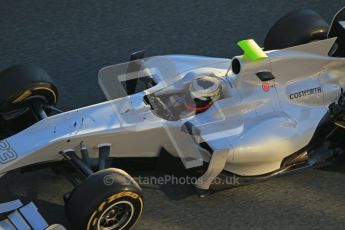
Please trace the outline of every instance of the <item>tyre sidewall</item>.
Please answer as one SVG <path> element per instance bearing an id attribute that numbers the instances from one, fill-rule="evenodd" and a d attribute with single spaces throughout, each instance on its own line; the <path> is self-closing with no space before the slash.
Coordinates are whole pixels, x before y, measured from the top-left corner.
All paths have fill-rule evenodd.
<path id="1" fill-rule="evenodd" d="M 134 213 L 132 219 L 124 229 L 128 229 L 134 225 L 140 216 L 143 208 L 143 196 L 140 188 L 133 179 L 128 174 L 121 170 L 106 169 L 92 175 L 74 189 L 71 194 L 65 206 L 66 215 L 71 225 L 74 230 L 83 229 L 92 230 L 94 226 L 94 221 L 99 218 L 108 207 L 117 202 L 125 200 L 131 203 L 134 208 Z M 114 182 L 111 184 L 104 183 L 104 178 L 110 175 L 114 177 Z"/>
<path id="2" fill-rule="evenodd" d="M 133 207 L 133 211 L 132 216 L 131 218 L 123 229 L 125 230 L 129 229 L 136 224 L 142 212 L 143 206 L 143 201 L 139 194 L 129 191 L 124 191 L 122 192 L 116 193 L 103 200 L 97 208 L 91 215 L 88 221 L 86 229 L 89 230 L 97 230 L 98 223 L 99 219 L 106 210 L 113 205 L 117 203 L 125 201 L 125 202 L 129 202 Z"/>

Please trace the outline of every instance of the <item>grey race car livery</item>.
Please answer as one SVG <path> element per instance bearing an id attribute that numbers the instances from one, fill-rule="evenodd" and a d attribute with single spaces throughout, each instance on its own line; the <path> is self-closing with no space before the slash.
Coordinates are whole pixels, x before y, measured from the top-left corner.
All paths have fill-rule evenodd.
<path id="1" fill-rule="evenodd" d="M 266 52 L 267 58 L 259 61 L 244 60 L 241 56 L 233 58 L 241 64 L 241 71 L 236 74 L 231 71 L 225 75 L 232 60 L 191 56 L 171 56 L 155 57 L 139 60 L 141 69 L 136 76 L 142 77 L 148 74 L 154 78 L 156 83 L 153 87 L 129 96 L 117 98 L 122 86 L 119 71 L 134 63 L 128 63 L 104 68 L 99 72 L 100 82 L 110 101 L 49 117 L 35 124 L 29 128 L 3 141 L 5 149 L 1 152 L 3 162 L 0 169 L 1 174 L 16 168 L 45 161 L 62 160 L 61 152 L 71 149 L 78 151 L 81 146 L 88 149 L 91 157 L 96 156 L 98 147 L 104 143 L 112 146 L 110 156 L 117 157 L 155 157 L 163 147 L 170 153 L 183 159 L 187 168 L 196 167 L 208 161 L 210 170 L 205 173 L 201 187 L 208 188 L 212 180 L 223 170 L 242 176 L 250 176 L 266 174 L 280 169 L 283 159 L 303 148 L 310 142 L 320 121 L 327 112 L 329 105 L 338 101 L 341 95 L 344 84 L 344 59 L 327 56 L 335 41 L 334 37 L 328 39 L 286 49 Z M 180 119 L 168 119 L 164 113 L 175 113 L 174 111 L 164 110 L 164 105 L 157 103 L 152 99 L 161 95 L 172 98 L 187 88 L 193 78 L 205 74 L 220 78 L 222 86 L 222 98 L 214 103 L 207 111 Z M 272 73 L 274 79 L 262 82 L 255 74 L 266 71 Z M 192 127 L 193 136 L 183 128 L 187 124 Z M 211 151 L 201 147 L 199 143 L 207 143 Z M 269 90 L 263 90 L 262 84 L 269 84 Z M 131 140 L 130 144 L 124 144 L 127 140 Z M 151 99 L 145 100 L 146 95 Z"/>
<path id="2" fill-rule="evenodd" d="M 251 39 L 239 43 L 245 54 L 230 59 L 182 55 L 171 55 L 143 58 L 142 52 L 132 55 L 130 62 L 106 67 L 100 70 L 98 76 L 100 85 L 108 101 L 48 117 L 42 109 L 32 108 L 41 119 L 30 126 L 13 135 L 8 135 L 0 143 L 0 176 L 19 168 L 45 163 L 69 161 L 88 177 L 104 175 L 100 173 L 93 174 L 91 159 L 98 159 L 97 170 L 104 170 L 106 158 L 147 158 L 158 157 L 163 150 L 180 159 L 187 169 L 202 169 L 195 186 L 201 191 L 209 190 L 214 180 L 220 176 L 236 175 L 245 181 L 250 180 L 263 179 L 317 166 L 344 152 L 340 137 L 345 127 L 345 104 L 343 88 L 345 87 L 345 30 L 344 26 L 345 14 L 343 9 L 336 16 L 329 31 L 328 36 L 281 49 L 263 50 Z M 101 204 L 93 212 L 87 213 L 80 223 L 87 229 L 104 229 L 108 222 L 103 221 L 105 213 L 116 205 L 127 205 L 138 216 L 121 221 L 122 226 L 133 226 L 141 213 L 143 204 L 137 184 L 124 171 L 116 170 L 116 174 L 125 177 L 136 189 L 130 191 L 126 188 L 104 200 L 96 200 Z M 15 101 L 25 101 L 32 92 L 25 91 Z M 86 193 L 82 183 L 76 189 L 82 194 Z M 73 226 L 79 226 L 79 216 Z M 51 93 L 56 96 L 51 89 L 43 88 Z M 65 200 L 72 200 L 68 194 Z M 87 179 L 95 187 L 91 179 Z M 6 112 L 5 116 L 12 116 Z"/>

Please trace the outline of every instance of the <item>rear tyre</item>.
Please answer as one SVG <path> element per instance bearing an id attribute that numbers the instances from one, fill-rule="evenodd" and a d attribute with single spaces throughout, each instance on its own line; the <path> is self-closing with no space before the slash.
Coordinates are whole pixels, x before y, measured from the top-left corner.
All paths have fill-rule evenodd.
<path id="1" fill-rule="evenodd" d="M 72 229 L 100 230 L 117 229 L 131 229 L 136 223 L 140 217 L 143 207 L 143 198 L 141 190 L 138 184 L 125 171 L 118 169 L 111 168 L 102 170 L 92 175 L 74 189 L 67 201 L 66 206 L 66 215 L 71 225 Z"/>
<path id="2" fill-rule="evenodd" d="M 307 9 L 304 9 L 291 12 L 279 19 L 272 27 L 265 38 L 264 45 L 265 50 L 283 49 L 284 48 L 305 44 L 313 41 L 325 39 L 327 38 L 327 34 L 329 29 L 329 25 L 327 23 L 319 14 L 312 10 Z"/>

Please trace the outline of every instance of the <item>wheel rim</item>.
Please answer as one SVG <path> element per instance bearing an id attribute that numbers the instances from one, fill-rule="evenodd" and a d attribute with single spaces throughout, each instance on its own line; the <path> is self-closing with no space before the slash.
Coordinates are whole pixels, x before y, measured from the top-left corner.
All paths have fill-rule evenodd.
<path id="1" fill-rule="evenodd" d="M 133 206 L 130 202 L 126 201 L 121 201 L 112 205 L 105 210 L 100 217 L 97 225 L 97 229 L 101 230 L 105 230 L 122 229 L 129 223 L 133 216 L 134 211 L 134 207 Z"/>

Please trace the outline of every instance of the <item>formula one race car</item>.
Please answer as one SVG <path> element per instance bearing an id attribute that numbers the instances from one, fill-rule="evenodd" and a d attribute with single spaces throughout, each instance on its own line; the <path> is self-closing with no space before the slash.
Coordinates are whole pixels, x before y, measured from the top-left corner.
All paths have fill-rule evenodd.
<path id="1" fill-rule="evenodd" d="M 0 110 L 2 139 L 0 143 L 0 175 L 19 169 L 48 163 L 63 172 L 76 186 L 72 192 L 65 195 L 66 213 L 73 229 L 129 229 L 136 223 L 143 209 L 143 198 L 141 189 L 135 180 L 122 170 L 108 167 L 108 160 L 116 158 L 145 158 L 158 157 L 163 150 L 180 159 L 185 168 L 200 173 L 194 187 L 202 195 L 213 189 L 221 189 L 214 182 L 216 178 L 226 179 L 235 175 L 242 184 L 299 171 L 322 165 L 343 153 L 344 147 L 340 139 L 345 127 L 345 58 L 345 8 L 335 16 L 330 28 L 318 14 L 310 10 L 299 10 L 286 15 L 273 26 L 266 37 L 263 50 L 252 40 L 245 40 L 238 43 L 245 54 L 229 59 L 179 55 L 157 56 L 144 58 L 144 51 L 131 54 L 130 62 L 101 69 L 98 77 L 102 89 L 109 101 L 63 113 L 54 107 L 58 97 L 57 90 L 47 74 L 43 70 L 29 66 L 15 66 L 1 72 Z M 80 178 L 57 166 L 59 162 L 70 163 L 85 179 Z"/>

